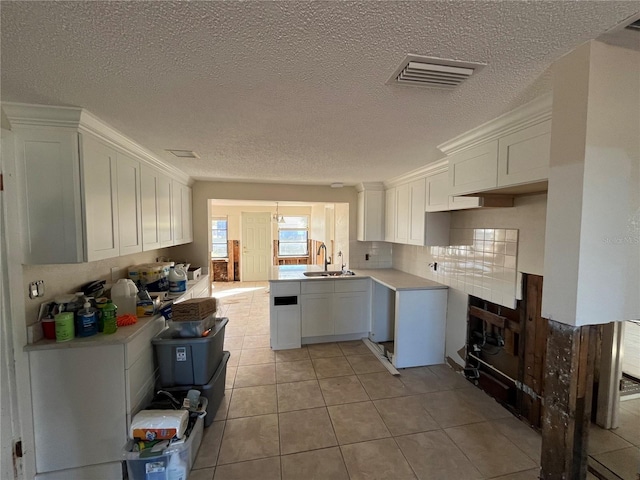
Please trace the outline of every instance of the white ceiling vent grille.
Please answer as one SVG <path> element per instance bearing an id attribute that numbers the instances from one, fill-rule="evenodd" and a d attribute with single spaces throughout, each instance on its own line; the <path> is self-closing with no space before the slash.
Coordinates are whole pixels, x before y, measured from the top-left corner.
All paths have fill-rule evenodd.
<path id="1" fill-rule="evenodd" d="M 432 88 L 450 89 L 455 88 L 484 66 L 484 64 L 474 63 L 427 57 L 422 57 L 414 55 L 407 55 L 400 67 L 396 70 L 387 83 L 388 84 L 394 84 Z"/>
<path id="2" fill-rule="evenodd" d="M 186 150 L 167 149 L 166 151 L 172 154 L 177 157 L 182 158 L 200 158 L 198 154 L 193 151 L 187 150 Z"/>

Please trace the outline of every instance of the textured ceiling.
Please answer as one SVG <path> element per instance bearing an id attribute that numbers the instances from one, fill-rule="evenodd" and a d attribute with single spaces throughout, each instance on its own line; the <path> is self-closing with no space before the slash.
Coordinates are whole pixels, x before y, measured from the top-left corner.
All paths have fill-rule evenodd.
<path id="1" fill-rule="evenodd" d="M 640 11 L 640 2 L 553 1 L 271 2 L 31 2 L 1 2 L 1 93 L 3 101 L 82 106 L 195 178 L 327 184 L 335 180 L 348 183 L 382 180 L 413 170 L 442 156 L 434 146 L 509 110 L 549 90 L 551 78 L 548 68 L 554 60 Z M 484 69 L 452 92 L 385 85 L 407 53 L 487 63 Z M 166 148 L 197 150 L 201 159 L 172 159 Z"/>

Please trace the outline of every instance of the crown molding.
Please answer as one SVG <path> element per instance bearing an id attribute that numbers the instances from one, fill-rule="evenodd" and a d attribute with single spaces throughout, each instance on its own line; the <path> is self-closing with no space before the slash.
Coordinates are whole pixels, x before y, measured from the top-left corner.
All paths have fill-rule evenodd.
<path id="1" fill-rule="evenodd" d="M 374 190 L 383 191 L 385 190 L 385 186 L 383 182 L 362 182 L 355 185 L 355 188 L 357 192 L 365 191 L 365 190 L 369 191 Z"/>
<path id="2" fill-rule="evenodd" d="M 446 158 L 426 165 L 417 169 L 384 181 L 384 185 L 388 188 L 407 183 L 411 181 L 416 180 L 448 171 L 448 160 Z"/>
<path id="3" fill-rule="evenodd" d="M 119 148 L 133 155 L 147 164 L 162 171 L 175 179 L 190 185 L 194 182 L 187 174 L 175 167 L 162 161 L 157 156 L 88 111 L 83 108 L 25 104 L 21 103 L 3 102 L 1 106 L 12 126 L 37 127 L 47 127 L 70 128 L 91 134 L 114 147 Z"/>
<path id="4" fill-rule="evenodd" d="M 539 97 L 532 101 L 494 119 L 438 145 L 438 149 L 448 155 L 450 155 L 475 146 L 501 137 L 544 121 L 551 119 L 552 101 L 552 92 Z"/>

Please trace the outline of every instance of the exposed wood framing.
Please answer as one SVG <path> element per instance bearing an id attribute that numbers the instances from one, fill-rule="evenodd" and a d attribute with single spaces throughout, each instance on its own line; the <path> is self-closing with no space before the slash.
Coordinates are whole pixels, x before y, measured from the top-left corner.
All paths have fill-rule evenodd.
<path id="1" fill-rule="evenodd" d="M 548 325 L 546 364 L 544 381 L 545 407 L 543 412 L 542 433 L 541 479 L 548 480 L 582 479 L 586 478 L 587 468 L 587 450 L 592 400 L 594 363 L 596 347 L 596 329 L 591 326 L 576 327 L 549 320 Z"/>

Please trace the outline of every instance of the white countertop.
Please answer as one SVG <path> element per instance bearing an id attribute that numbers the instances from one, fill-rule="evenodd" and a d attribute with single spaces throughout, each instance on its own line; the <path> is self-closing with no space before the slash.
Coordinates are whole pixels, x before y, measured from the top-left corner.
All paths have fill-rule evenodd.
<path id="1" fill-rule="evenodd" d="M 325 281 L 328 279 L 348 281 L 353 279 L 364 278 L 371 278 L 381 284 L 395 291 L 409 290 L 447 289 L 447 286 L 433 281 L 397 270 L 391 269 L 366 269 L 352 270 L 357 274 L 353 276 L 309 277 L 305 276 L 303 272 L 319 272 L 323 270 L 322 267 L 315 265 L 285 265 L 287 266 L 272 267 L 270 274 L 270 281 L 274 282 L 285 281 Z"/>

